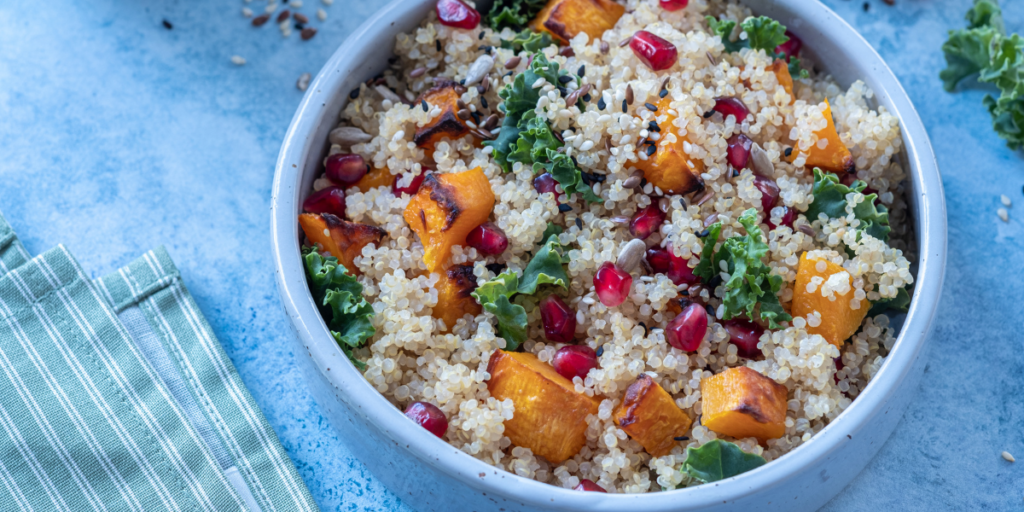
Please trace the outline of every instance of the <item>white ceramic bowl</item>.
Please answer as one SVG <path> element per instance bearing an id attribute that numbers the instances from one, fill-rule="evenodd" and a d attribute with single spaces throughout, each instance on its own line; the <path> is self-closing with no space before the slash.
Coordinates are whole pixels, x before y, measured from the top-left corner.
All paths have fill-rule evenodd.
<path id="1" fill-rule="evenodd" d="M 407 420 L 375 390 L 347 360 L 330 335 L 308 291 L 300 255 L 297 216 L 328 148 L 327 134 L 334 126 L 352 88 L 385 69 L 397 34 L 415 28 L 434 5 L 434 0 L 396 0 L 384 7 L 341 46 L 311 84 L 286 134 L 277 164 L 272 201 L 272 237 L 280 296 L 298 335 L 297 358 L 304 367 L 315 399 L 353 453 L 401 500 L 416 510 L 461 511 L 592 510 L 596 511 L 785 510 L 813 510 L 823 505 L 858 474 L 890 435 L 916 391 L 924 363 L 922 354 L 940 295 L 946 252 L 946 216 L 940 176 L 926 131 L 904 90 L 878 54 L 843 20 L 822 4 L 809 0 L 746 0 L 753 11 L 779 20 L 802 38 L 805 52 L 845 87 L 860 78 L 875 91 L 877 102 L 899 117 L 905 150 L 902 157 L 910 178 L 909 200 L 920 252 L 913 301 L 900 335 L 879 373 L 849 408 L 811 440 L 777 460 L 752 471 L 712 484 L 666 492 L 632 495 L 575 492 L 513 475 L 474 459 Z"/>

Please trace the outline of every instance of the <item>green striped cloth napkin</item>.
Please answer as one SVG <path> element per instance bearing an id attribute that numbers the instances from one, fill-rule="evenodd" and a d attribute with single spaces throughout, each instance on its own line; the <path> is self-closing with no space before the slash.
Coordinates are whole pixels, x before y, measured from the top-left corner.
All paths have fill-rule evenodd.
<path id="1" fill-rule="evenodd" d="M 62 245 L 32 259 L 5 220 L 0 215 L 0 390 L 0 510 L 74 511 L 317 511 L 315 502 L 187 290 L 166 251 L 158 248 L 111 275 L 92 281 Z"/>

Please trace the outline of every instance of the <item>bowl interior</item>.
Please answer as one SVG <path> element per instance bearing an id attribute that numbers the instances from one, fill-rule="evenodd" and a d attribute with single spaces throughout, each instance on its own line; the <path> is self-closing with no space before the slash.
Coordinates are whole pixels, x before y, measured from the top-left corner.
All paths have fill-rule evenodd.
<path id="1" fill-rule="evenodd" d="M 907 380 L 928 333 L 941 289 L 945 259 L 945 209 L 938 170 L 925 129 L 902 87 L 875 51 L 843 20 L 820 3 L 803 0 L 746 0 L 754 12 L 776 18 L 801 37 L 812 62 L 831 73 L 843 88 L 862 79 L 875 93 L 874 101 L 899 117 L 904 145 L 900 157 L 909 177 L 907 196 L 919 254 L 913 302 L 897 340 L 881 370 L 855 402 L 815 438 L 768 465 L 713 485 L 642 495 L 605 495 L 599 501 L 589 493 L 576 493 L 512 475 L 516 488 L 509 488 L 509 480 L 494 483 L 476 477 L 477 472 L 495 469 L 414 427 L 347 363 L 318 314 L 308 291 L 299 254 L 299 232 L 296 219 L 329 150 L 328 132 L 338 124 L 338 115 L 359 83 L 385 70 L 397 34 L 415 28 L 435 3 L 431 0 L 393 1 L 347 40 L 314 80 L 293 120 L 279 157 L 274 186 L 272 231 L 281 297 L 314 364 L 341 392 L 336 397 L 360 413 L 399 444 L 440 471 L 464 480 L 470 487 L 544 505 L 556 498 L 567 507 L 619 508 L 626 503 L 642 503 L 647 510 L 679 509 L 684 492 L 686 509 L 709 506 L 782 483 L 815 462 L 833 456 L 850 434 L 871 427 L 871 421 L 880 415 L 894 393 L 914 391 L 899 389 Z M 852 472 L 851 479 L 882 444 L 877 443 Z M 839 492 L 845 481 L 829 493 Z M 484 0 L 478 6 L 491 4 Z"/>

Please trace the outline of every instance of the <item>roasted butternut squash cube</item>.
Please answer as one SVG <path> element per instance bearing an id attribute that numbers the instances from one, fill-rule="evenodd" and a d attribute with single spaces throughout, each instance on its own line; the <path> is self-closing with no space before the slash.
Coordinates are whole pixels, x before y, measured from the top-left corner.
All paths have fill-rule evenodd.
<path id="1" fill-rule="evenodd" d="M 473 272 L 473 264 L 465 264 L 453 266 L 443 273 L 441 279 L 437 282 L 438 298 L 437 304 L 433 309 L 433 316 L 445 322 L 447 333 L 455 325 L 457 320 L 468 314 L 475 316 L 482 312 L 482 307 L 471 295 L 477 287 L 477 279 Z"/>
<path id="2" fill-rule="evenodd" d="M 514 445 L 530 449 L 535 454 L 543 457 L 553 464 L 559 464 L 576 454 L 586 444 L 587 416 L 598 413 L 599 400 L 576 392 L 573 383 L 555 371 L 553 367 L 541 361 L 531 353 L 498 351 L 490 357 L 487 371 L 491 376 L 488 382 L 489 393 L 498 400 L 511 399 L 515 407 L 513 418 L 504 422 L 505 433 Z"/>
<path id="3" fill-rule="evenodd" d="M 818 167 L 826 171 L 841 175 L 855 171 L 855 164 L 851 152 L 840 139 L 835 126 L 830 105 L 828 99 L 824 100 L 826 107 L 823 113 L 828 125 L 816 133 L 819 140 L 827 140 L 829 144 L 823 149 L 814 144 L 808 151 L 804 152 L 807 156 L 804 167 L 808 169 Z M 790 163 L 796 160 L 800 151 L 794 150 L 789 158 Z"/>
<path id="4" fill-rule="evenodd" d="M 395 177 L 386 166 L 383 168 L 375 168 L 371 169 L 358 181 L 352 186 L 364 193 L 374 188 L 384 186 L 390 187 L 393 184 Z"/>
<path id="5" fill-rule="evenodd" d="M 795 100 L 793 89 L 794 87 L 794 83 L 787 61 L 780 59 L 776 59 L 773 63 L 770 69 L 775 75 L 780 85 L 782 85 L 791 98 L 790 103 L 792 104 Z"/>
<path id="6" fill-rule="evenodd" d="M 382 228 L 343 220 L 336 216 L 328 213 L 318 214 L 305 213 L 299 216 L 299 223 L 307 238 L 314 244 L 318 244 L 343 264 L 348 271 L 356 275 L 360 274 L 354 263 L 355 257 L 360 255 L 363 247 L 371 243 L 379 244 L 387 233 Z"/>
<path id="7" fill-rule="evenodd" d="M 761 442 L 781 437 L 785 432 L 788 391 L 786 387 L 748 367 L 734 367 L 701 381 L 702 409 L 701 423 L 705 427 L 719 434 L 739 438 L 755 437 Z"/>
<path id="8" fill-rule="evenodd" d="M 604 32 L 614 27 L 625 11 L 625 7 L 611 0 L 550 0 L 530 23 L 532 29 L 539 32 L 548 32 L 560 43 L 564 45 L 571 39 L 580 33 L 587 33 L 591 40 L 600 38 Z"/>
<path id="9" fill-rule="evenodd" d="M 613 419 L 618 426 L 635 440 L 640 443 L 649 454 L 656 457 L 667 455 L 677 443 L 674 438 L 686 434 L 693 421 L 675 403 L 671 395 L 644 372 L 627 388 L 623 401 L 613 413 Z"/>
<path id="10" fill-rule="evenodd" d="M 495 198 L 489 181 L 479 167 L 459 173 L 427 174 L 419 190 L 411 199 L 403 215 L 410 227 L 419 237 L 425 249 L 424 259 L 428 271 L 435 272 L 442 268 L 449 261 L 452 246 L 457 245 L 465 246 L 467 233 L 487 220 L 494 206 Z"/>
<path id="11" fill-rule="evenodd" d="M 704 172 L 705 167 L 702 160 L 690 157 L 683 149 L 683 145 L 689 140 L 676 134 L 673 123 L 677 117 L 668 112 L 671 98 L 667 96 L 657 102 L 658 116 L 667 115 L 668 119 L 659 123 L 661 137 L 656 143 L 656 152 L 645 160 L 639 159 L 634 165 L 644 173 L 644 177 L 652 184 L 667 193 L 676 194 L 685 194 L 704 189 L 704 182 L 700 175 Z M 676 141 L 670 142 L 673 137 L 668 137 L 671 132 Z M 637 152 L 647 149 L 644 145 Z"/>
<path id="12" fill-rule="evenodd" d="M 870 304 L 866 299 L 860 301 L 859 308 L 853 309 L 850 301 L 855 298 L 852 286 L 852 277 L 847 277 L 851 289 L 845 294 L 833 293 L 834 300 L 822 295 L 820 284 L 815 286 L 815 291 L 809 292 L 806 287 L 816 276 L 826 282 L 831 276 L 841 272 L 846 272 L 844 268 L 826 260 L 809 258 L 805 252 L 801 257 L 798 266 L 791 310 L 792 315 L 805 317 L 815 311 L 821 314 L 821 322 L 817 327 L 807 326 L 807 332 L 811 334 L 819 334 L 832 344 L 839 347 L 858 330 L 870 308 Z M 824 263 L 824 271 L 818 271 L 819 263 Z"/>
<path id="13" fill-rule="evenodd" d="M 464 120 L 460 119 L 457 114 L 459 110 L 458 102 L 465 89 L 456 82 L 450 80 L 439 83 L 425 92 L 415 101 L 418 106 L 423 100 L 433 107 L 441 108 L 441 114 L 435 117 L 426 125 L 417 129 L 413 141 L 419 147 L 432 149 L 435 144 L 445 137 L 454 140 L 466 135 L 469 131 L 469 127 Z"/>

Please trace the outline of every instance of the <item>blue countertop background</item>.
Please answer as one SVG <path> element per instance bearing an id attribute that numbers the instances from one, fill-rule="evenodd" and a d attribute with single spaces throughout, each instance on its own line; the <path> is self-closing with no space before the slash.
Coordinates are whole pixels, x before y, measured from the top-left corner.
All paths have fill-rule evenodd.
<path id="1" fill-rule="evenodd" d="M 346 450 L 312 399 L 292 355 L 293 334 L 278 299 L 268 234 L 270 190 L 278 147 L 302 94 L 294 85 L 300 73 L 316 73 L 335 49 L 381 2 L 338 0 L 332 7 L 310 0 L 301 9 L 321 31 L 313 40 L 284 39 L 273 21 L 257 30 L 240 14 L 244 4 L 260 12 L 267 0 L 210 2 L 167 0 L 5 0 L 0 3 L 0 208 L 33 254 L 63 242 L 96 277 L 112 271 L 159 244 L 166 245 L 190 289 L 323 510 L 411 510 L 385 488 Z M 848 511 L 1021 510 L 1024 506 L 1024 462 L 1012 464 L 999 457 L 1004 449 L 1024 459 L 1024 334 L 1024 153 L 1009 151 L 992 130 L 982 100 L 986 90 L 972 83 L 956 94 L 944 93 L 937 75 L 944 64 L 940 48 L 948 29 L 961 27 L 971 0 L 899 0 L 891 7 L 878 0 L 825 0 L 884 56 L 912 97 L 930 134 L 943 175 L 949 219 L 949 253 L 945 287 L 928 356 L 929 364 L 913 404 L 880 454 L 825 510 Z M 1008 29 L 1024 32 L 1024 2 L 1004 1 Z M 1000 193 L 1013 199 L 1009 224 L 996 217 Z M 317 7 L 329 13 L 325 23 L 314 19 Z M 232 65 L 231 55 L 247 58 L 247 66 Z"/>

